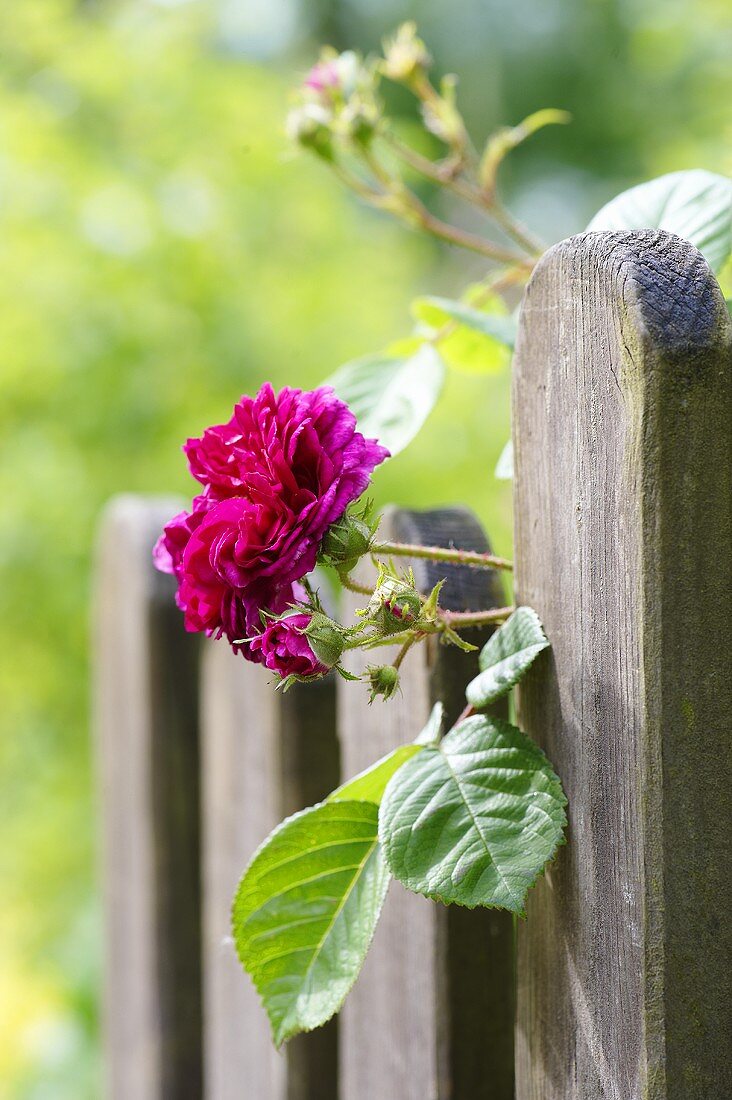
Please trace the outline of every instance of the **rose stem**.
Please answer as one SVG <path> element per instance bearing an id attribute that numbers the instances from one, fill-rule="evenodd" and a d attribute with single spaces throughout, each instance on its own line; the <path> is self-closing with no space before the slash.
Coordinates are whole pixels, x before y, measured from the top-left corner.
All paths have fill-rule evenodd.
<path id="1" fill-rule="evenodd" d="M 405 641 L 396 658 L 393 664 L 393 669 L 398 670 L 407 653 L 412 646 L 418 639 L 418 635 L 415 633 Z"/>
<path id="2" fill-rule="evenodd" d="M 455 563 L 478 567 L 512 570 L 513 566 L 512 562 L 489 554 L 464 550 L 387 541 L 373 544 L 370 549 L 371 554 L 381 554 L 389 556 L 403 556 Z"/>
<path id="3" fill-rule="evenodd" d="M 439 619 L 448 627 L 459 630 L 469 627 L 485 625 L 492 623 L 503 621 L 509 617 L 515 609 L 512 605 L 501 608 L 475 612 L 470 611 L 464 612 L 439 611 Z"/>
<path id="4" fill-rule="evenodd" d="M 475 713 L 475 709 L 472 705 L 468 704 L 463 710 L 456 720 L 452 728 L 453 729 L 459 725 L 463 721 L 467 718 L 471 716 Z"/>
<path id="5" fill-rule="evenodd" d="M 344 574 L 339 574 L 340 581 L 343 587 L 355 593 L 372 596 L 374 589 L 361 584 L 351 577 Z"/>
<path id="6" fill-rule="evenodd" d="M 486 210 L 513 240 L 534 257 L 541 255 L 545 247 L 501 205 L 495 196 L 489 197 L 473 184 L 447 175 L 440 170 L 440 166 L 413 150 L 390 132 L 386 132 L 383 136 L 400 157 L 416 171 L 459 196 L 465 200 Z"/>

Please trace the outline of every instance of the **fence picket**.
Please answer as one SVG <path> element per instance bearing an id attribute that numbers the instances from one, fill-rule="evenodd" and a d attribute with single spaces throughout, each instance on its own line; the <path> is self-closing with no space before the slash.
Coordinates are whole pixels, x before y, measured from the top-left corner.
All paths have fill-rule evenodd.
<path id="1" fill-rule="evenodd" d="M 230 934 L 230 906 L 239 877 L 260 842 L 281 818 L 321 799 L 339 783 L 338 745 L 335 732 L 335 689 L 331 677 L 312 685 L 296 685 L 285 695 L 274 691 L 271 677 L 262 667 L 249 664 L 222 642 L 211 641 L 205 647 L 202 689 L 205 1065 L 206 1100 L 240 1100 L 243 1089 L 258 1100 L 337 1100 L 337 1025 L 334 1020 L 322 1030 L 294 1038 L 280 1053 L 274 1048 L 263 1006 L 238 961 Z"/>
<path id="2" fill-rule="evenodd" d="M 513 933 L 511 917 L 505 912 L 449 909 L 412 894 L 393 881 L 364 969 L 341 1013 L 341 1100 L 461 1100 L 511 1100 L 513 1092 Z M 454 649 L 424 645 L 409 656 L 402 667 L 402 695 L 385 704 L 379 699 L 369 708 L 365 689 L 351 684 L 339 685 L 339 722 L 344 776 L 354 775 L 383 754 L 418 735 L 434 700 L 443 699 L 452 722 L 465 706 L 464 687 L 478 665 L 475 657 Z M 475 516 L 464 508 L 421 513 L 390 509 L 379 531 L 386 537 L 413 543 L 451 545 L 483 551 L 489 547 Z M 412 562 L 418 586 L 425 591 L 446 575 L 443 604 L 457 611 L 504 605 L 501 583 L 493 572 L 420 561 Z M 393 661 L 393 650 L 384 648 L 366 655 L 355 650 L 350 668 L 361 672 L 367 663 Z M 345 622 L 364 599 L 353 595 L 344 610 Z M 475 641 L 484 641 L 487 634 L 475 631 Z"/>
<path id="3" fill-rule="evenodd" d="M 514 378 L 515 499 L 518 599 L 536 607 L 552 643 L 551 658 L 533 670 L 519 692 L 522 725 L 544 746 L 562 778 L 569 798 L 569 842 L 529 897 L 528 920 L 519 929 L 517 1060 L 517 1100 L 721 1100 L 732 1095 L 730 1067 L 730 851 L 727 831 L 732 809 L 732 765 L 728 747 L 732 710 L 725 646 L 732 615 L 730 496 L 732 491 L 730 322 L 719 288 L 698 251 L 669 233 L 589 234 L 561 243 L 541 260 L 523 301 Z"/>
<path id="4" fill-rule="evenodd" d="M 176 501 L 122 496 L 110 502 L 101 524 L 95 604 L 95 718 L 103 850 L 105 981 L 104 988 L 105 1096 L 112 1100 L 199 1100 L 202 1090 L 198 772 L 198 639 L 185 633 L 173 596 L 173 579 L 154 570 L 150 553 L 163 524 L 176 510 Z"/>

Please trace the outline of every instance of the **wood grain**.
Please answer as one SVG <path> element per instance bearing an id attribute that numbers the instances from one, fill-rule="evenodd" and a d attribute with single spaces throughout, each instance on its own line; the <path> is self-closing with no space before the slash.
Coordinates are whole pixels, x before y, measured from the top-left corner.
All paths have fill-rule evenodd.
<path id="1" fill-rule="evenodd" d="M 569 843 L 530 896 L 527 921 L 519 929 L 517 1059 L 517 1100 L 722 1100 L 732 1095 L 730 1071 L 730 821 L 732 783 L 729 736 L 732 721 L 729 668 L 732 454 L 730 322 L 717 283 L 697 250 L 668 233 L 588 233 L 558 245 L 541 260 L 524 297 L 516 356 L 513 402 L 514 411 L 517 599 L 536 607 L 552 644 L 550 660 L 539 662 L 520 690 L 520 717 L 525 730 L 544 746 L 563 780 L 569 799 Z"/>
<path id="2" fill-rule="evenodd" d="M 203 849 L 206 1100 L 240 1100 L 244 1095 L 263 1100 L 337 1100 L 337 1025 L 333 1021 L 318 1032 L 296 1037 L 279 1053 L 273 1044 L 266 1016 L 253 985 L 238 963 L 230 931 L 230 908 L 239 878 L 259 844 L 282 818 L 319 800 L 339 783 L 338 744 L 335 731 L 335 689 L 330 677 L 316 684 L 294 686 L 285 696 L 275 691 L 269 673 L 234 654 L 226 643 L 210 641 L 205 646 L 202 693 L 204 838 Z"/>
<path id="3" fill-rule="evenodd" d="M 510 1100 L 513 1096 L 513 929 L 510 915 L 498 911 L 448 909 L 415 895 L 393 882 L 363 970 L 341 1013 L 341 1100 Z M 434 700 L 445 702 L 451 723 L 465 706 L 464 687 L 477 668 L 477 659 L 452 648 L 423 644 L 408 656 L 402 668 L 402 695 L 385 703 L 379 699 L 369 708 L 365 686 L 339 683 L 339 721 L 344 777 L 353 775 L 393 748 L 414 738 L 423 726 Z M 462 507 L 422 513 L 390 509 L 379 532 L 384 538 L 486 551 L 489 545 L 476 518 Z M 472 610 L 505 604 L 500 578 L 494 572 L 421 561 L 412 562 L 418 586 L 425 592 L 447 575 L 442 604 L 455 610 Z M 361 672 L 367 663 L 388 663 L 396 655 L 390 647 L 372 652 L 367 661 L 362 653 L 350 654 L 351 670 Z M 345 602 L 344 623 L 365 599 L 356 595 Z M 476 630 L 472 640 L 480 645 L 488 635 Z M 365 581 L 374 579 L 370 565 L 361 576 Z"/>
<path id="4" fill-rule="evenodd" d="M 112 1100 L 199 1100 L 202 1093 L 197 678 L 198 640 L 186 634 L 173 599 L 173 579 L 154 571 L 150 551 L 165 522 L 179 509 L 178 501 L 125 496 L 115 499 L 106 510 L 100 531 L 95 606 L 95 730 L 98 762 L 103 861 L 105 973 L 104 992 L 105 1096 Z"/>

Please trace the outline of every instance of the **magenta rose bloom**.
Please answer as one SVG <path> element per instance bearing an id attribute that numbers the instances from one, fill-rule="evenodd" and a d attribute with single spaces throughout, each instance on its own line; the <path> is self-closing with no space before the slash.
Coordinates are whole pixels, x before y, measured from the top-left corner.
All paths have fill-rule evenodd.
<path id="1" fill-rule="evenodd" d="M 304 613 L 297 613 L 279 620 L 271 621 L 262 633 L 253 638 L 250 645 L 251 653 L 250 659 L 260 661 L 265 667 L 283 677 L 294 675 L 303 678 L 318 678 L 328 673 L 328 666 L 319 661 L 314 653 L 304 632 L 311 623 L 311 615 Z"/>
<path id="2" fill-rule="evenodd" d="M 190 439 L 184 447 L 192 473 L 203 486 L 203 492 L 194 500 L 192 511 L 179 514 L 167 526 L 155 549 L 155 564 L 164 571 L 174 573 L 179 583 L 178 596 L 187 630 L 226 635 L 230 641 L 262 632 L 260 609 L 279 614 L 293 602 L 292 585 L 313 569 L 324 532 L 367 487 L 374 468 L 388 456 L 388 450 L 356 431 L 356 419 L 328 386 L 309 392 L 285 388 L 278 394 L 266 383 L 255 398 L 242 397 L 228 423 L 207 429 L 201 438 Z"/>

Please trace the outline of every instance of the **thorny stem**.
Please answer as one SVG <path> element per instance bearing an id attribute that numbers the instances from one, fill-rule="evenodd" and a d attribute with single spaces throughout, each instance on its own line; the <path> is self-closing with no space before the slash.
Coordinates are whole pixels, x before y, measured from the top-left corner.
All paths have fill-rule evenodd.
<path id="1" fill-rule="evenodd" d="M 476 567 L 512 570 L 514 565 L 508 560 L 489 554 L 452 548 L 385 541 L 374 543 L 369 550 L 374 555 L 397 556 L 404 556 L 466 565 Z"/>
<path id="2" fill-rule="evenodd" d="M 480 236 L 443 221 L 431 213 L 428 209 L 412 191 L 400 184 L 396 190 L 396 183 L 372 155 L 366 150 L 363 155 L 366 162 L 384 191 L 375 190 L 359 177 L 349 171 L 341 164 L 333 162 L 332 167 L 339 179 L 367 202 L 394 215 L 400 213 L 394 200 L 400 199 L 404 208 L 403 212 L 407 221 L 417 225 L 439 239 L 475 252 L 501 263 L 525 263 L 525 258 L 520 254 L 492 242 Z"/>
<path id="3" fill-rule="evenodd" d="M 353 577 L 343 574 L 339 574 L 340 581 L 344 588 L 352 592 L 359 594 L 367 595 L 371 596 L 373 593 L 373 589 L 356 581 Z"/>
<path id="4" fill-rule="evenodd" d="M 391 646 L 400 644 L 404 644 L 408 641 L 417 639 L 417 636 L 422 637 L 425 633 L 420 631 L 418 636 L 413 630 L 406 630 L 394 635 L 378 636 L 380 635 L 371 636 L 366 642 L 362 644 L 364 649 L 370 649 L 385 646 Z"/>
<path id="5" fill-rule="evenodd" d="M 492 198 L 486 206 L 495 220 L 506 233 L 535 257 L 539 257 L 545 250 L 544 244 L 519 222 L 503 205 L 494 193 Z"/>
<path id="6" fill-rule="evenodd" d="M 451 225 L 434 216 L 420 201 L 418 200 L 411 204 L 418 222 L 421 227 L 440 239 L 478 253 L 499 262 L 512 263 L 518 263 L 523 262 L 523 257 L 512 250 L 506 249 L 470 232 Z"/>
<path id="7" fill-rule="evenodd" d="M 404 161 L 418 173 L 458 195 L 467 202 L 484 205 L 477 188 L 452 174 L 452 166 L 447 165 L 445 169 L 428 158 L 417 152 L 386 129 L 382 134 L 383 138 Z"/>
<path id="8" fill-rule="evenodd" d="M 330 166 L 336 176 L 344 185 L 352 190 L 367 202 L 373 205 L 379 205 L 381 194 L 368 185 L 368 183 L 336 161 L 332 159 Z"/>
<path id="9" fill-rule="evenodd" d="M 475 612 L 470 611 L 466 612 L 442 611 L 438 613 L 438 619 L 452 629 L 459 630 L 469 627 L 486 625 L 492 623 L 505 621 L 515 609 L 512 605 L 505 607 Z"/>
<path id="10" fill-rule="evenodd" d="M 413 150 L 394 135 L 387 131 L 382 134 L 397 154 L 417 172 L 460 197 L 465 201 L 477 206 L 489 214 L 504 231 L 510 237 L 533 257 L 539 256 L 544 250 L 542 242 L 532 235 L 503 205 L 494 192 L 485 192 L 470 182 L 453 176 L 432 161 Z"/>
<path id="11" fill-rule="evenodd" d="M 394 669 L 398 670 L 406 655 L 414 643 L 418 640 L 419 636 L 417 633 L 413 633 L 403 644 L 393 664 Z"/>

